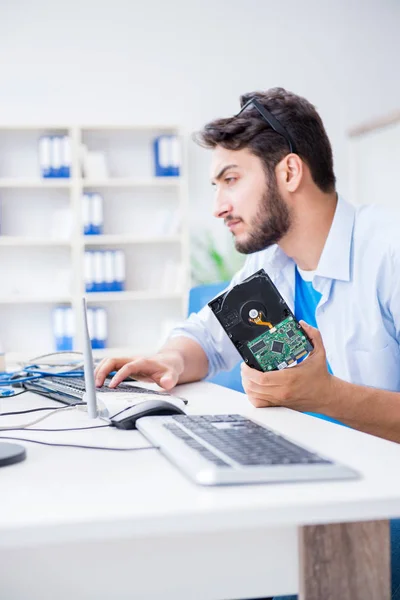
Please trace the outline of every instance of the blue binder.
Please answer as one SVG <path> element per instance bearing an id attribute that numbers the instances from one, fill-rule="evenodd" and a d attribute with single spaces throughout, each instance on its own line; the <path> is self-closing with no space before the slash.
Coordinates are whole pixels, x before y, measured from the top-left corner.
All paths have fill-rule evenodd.
<path id="1" fill-rule="evenodd" d="M 154 158 L 155 176 L 158 177 L 179 176 L 180 172 L 180 150 L 178 137 L 174 135 L 163 135 L 156 137 L 153 143 Z"/>

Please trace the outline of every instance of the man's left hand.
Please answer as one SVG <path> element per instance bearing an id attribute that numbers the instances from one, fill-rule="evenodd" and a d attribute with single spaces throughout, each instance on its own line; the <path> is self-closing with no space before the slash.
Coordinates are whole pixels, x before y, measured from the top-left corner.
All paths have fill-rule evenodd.
<path id="1" fill-rule="evenodd" d="M 328 371 L 325 351 L 320 333 L 318 330 L 301 321 L 301 325 L 313 343 L 314 349 L 306 359 L 298 365 L 278 371 L 268 372 L 261 372 L 249 367 L 243 362 L 241 369 L 243 387 L 253 405 L 257 407 L 283 406 L 300 411 L 325 412 L 326 408 L 332 400 L 333 392 L 333 382 L 334 378 Z"/>

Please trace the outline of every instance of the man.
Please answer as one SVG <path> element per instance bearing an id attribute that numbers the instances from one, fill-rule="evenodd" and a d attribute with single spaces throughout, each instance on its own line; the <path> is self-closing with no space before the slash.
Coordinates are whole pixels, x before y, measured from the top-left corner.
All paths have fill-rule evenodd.
<path id="1" fill-rule="evenodd" d="M 234 237 L 237 250 L 249 255 L 243 268 L 232 280 L 231 287 L 261 268 L 265 269 L 313 341 L 314 350 L 306 360 L 296 367 L 277 372 L 261 373 L 242 364 L 242 379 L 245 390 L 255 407 L 284 406 L 330 418 L 367 432 L 400 442 L 400 267 L 400 245 L 398 233 L 384 214 L 375 207 L 354 208 L 336 194 L 331 146 L 321 119 L 313 106 L 306 100 L 278 87 L 263 93 L 248 94 L 241 99 L 242 109 L 238 115 L 209 123 L 197 137 L 202 146 L 213 149 L 212 182 L 215 189 L 215 217 L 222 218 Z M 176 384 L 200 380 L 222 369 L 231 369 L 241 358 L 209 308 L 205 307 L 173 332 L 168 342 L 151 358 L 104 359 L 96 371 L 96 385 L 102 385 L 107 374 L 118 368 L 110 386 L 115 388 L 128 374 L 144 381 L 154 381 L 166 389 L 172 389 Z M 400 597 L 399 570 L 400 552 L 394 530 L 399 528 L 399 521 L 392 523 L 392 600 Z"/>
<path id="2" fill-rule="evenodd" d="M 298 318 L 318 327 L 326 348 L 328 368 L 320 334 L 303 324 L 315 344 L 315 350 L 307 360 L 293 369 L 270 373 L 261 373 L 242 365 L 243 385 L 251 401 L 258 407 L 280 405 L 333 418 L 356 428 L 400 442 L 400 399 L 395 392 L 400 391 L 400 280 L 395 274 L 400 272 L 400 244 L 397 232 L 383 212 L 374 207 L 355 208 L 336 195 L 331 146 L 318 113 L 308 101 L 277 87 L 264 93 L 254 93 L 242 97 L 242 110 L 238 116 L 210 122 L 197 137 L 202 145 L 213 149 L 212 182 L 215 189 L 215 216 L 223 220 L 234 236 L 236 249 L 249 255 L 244 267 L 231 281 L 232 286 L 261 268 L 266 270 Z M 241 358 L 209 308 L 205 307 L 173 332 L 167 344 L 152 358 L 104 359 L 96 371 L 97 384 L 101 385 L 109 371 L 120 369 L 110 384 L 115 387 L 126 375 L 152 380 L 169 390 L 178 383 L 194 381 L 213 375 L 219 370 L 232 368 Z"/>

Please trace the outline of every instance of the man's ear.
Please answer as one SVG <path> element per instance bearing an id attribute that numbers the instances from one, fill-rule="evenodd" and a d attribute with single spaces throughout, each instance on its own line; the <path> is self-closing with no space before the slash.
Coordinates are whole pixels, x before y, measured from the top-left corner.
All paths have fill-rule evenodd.
<path id="1" fill-rule="evenodd" d="M 284 157 L 278 164 L 276 168 L 276 172 L 277 178 L 288 192 L 294 193 L 299 187 L 303 178 L 303 163 L 301 159 L 297 154 L 291 153 Z"/>

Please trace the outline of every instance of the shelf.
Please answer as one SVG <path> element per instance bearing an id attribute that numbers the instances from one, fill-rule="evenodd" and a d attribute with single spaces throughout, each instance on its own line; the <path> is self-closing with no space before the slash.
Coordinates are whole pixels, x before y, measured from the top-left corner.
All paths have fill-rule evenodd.
<path id="1" fill-rule="evenodd" d="M 31 296 L 15 295 L 13 296 L 8 296 L 0 297 L 0 305 L 11 304 L 71 304 L 72 300 L 72 296 Z"/>
<path id="2" fill-rule="evenodd" d="M 187 224 L 188 200 L 185 133 L 175 123 L 123 124 L 118 123 L 92 124 L 0 123 L 0 142 L 3 159 L 0 174 L 0 193 L 3 225 L 0 236 L 0 271 L 7 284 L 0 299 L 0 311 L 3 317 L 0 333 L 2 348 L 24 354 L 38 354 L 45 349 L 51 351 L 55 343 L 53 331 L 53 309 L 58 305 L 72 306 L 75 321 L 74 344 L 77 349 L 82 347 L 84 328 L 80 313 L 84 294 L 90 307 L 106 308 L 110 348 L 94 351 L 95 355 L 119 355 L 144 352 L 144 348 L 154 351 L 164 325 L 181 319 L 186 311 L 187 281 L 190 264 Z M 85 252 L 113 252 L 118 250 L 125 254 L 125 292 L 84 292 Z M 39 168 L 40 160 L 38 140 L 45 135 L 70 135 L 71 178 L 43 178 Z M 156 177 L 153 142 L 156 136 L 177 135 L 181 143 L 182 169 L 179 176 Z M 98 193 L 104 198 L 105 235 L 83 235 L 83 193 Z M 91 152 L 103 152 L 109 170 L 104 172 L 83 170 L 81 148 L 83 142 Z M 150 322 L 142 317 L 147 308 L 158 316 Z M 126 348 L 132 339 L 135 348 Z M 171 276 L 167 277 L 166 272 L 170 265 Z"/>
<path id="3" fill-rule="evenodd" d="M 86 293 L 85 296 L 88 303 L 93 302 L 120 302 L 142 300 L 157 300 L 178 299 L 182 299 L 183 295 L 183 292 L 165 292 L 154 290 L 147 290 L 143 291 L 111 292 L 94 292 Z"/>
<path id="4" fill-rule="evenodd" d="M 171 177 L 128 178 L 102 179 L 68 178 L 51 178 L 47 179 L 43 178 L 10 178 L 0 177 L 0 188 L 21 189 L 21 188 L 64 189 L 70 189 L 73 183 L 79 183 L 85 188 L 122 188 L 145 187 L 175 187 L 181 185 L 182 177 L 171 176 Z"/>
<path id="5" fill-rule="evenodd" d="M 139 132 L 158 132 L 179 134 L 181 130 L 181 126 L 172 124 L 170 125 L 160 124 L 154 123 L 156 124 L 132 124 L 128 125 L 122 124 L 97 124 L 79 125 L 79 129 L 84 132 L 93 132 L 104 131 L 111 132 L 115 131 L 119 132 L 124 131 Z M 19 123 L 12 124 L 8 123 L 0 123 L 0 131 L 55 131 L 69 131 L 77 126 L 73 124 L 58 124 L 54 123 L 46 124 L 30 124 L 22 125 Z"/>
<path id="6" fill-rule="evenodd" d="M 84 188 L 120 188 L 143 187 L 175 187 L 181 184 L 182 177 L 176 177 L 172 176 L 170 177 L 160 177 L 138 178 L 125 178 L 93 179 L 87 179 L 83 178 L 79 180 Z"/>
<path id="7" fill-rule="evenodd" d="M 82 237 L 83 244 L 86 246 L 103 245 L 119 245 L 142 244 L 159 244 L 180 243 L 182 239 L 181 235 L 169 236 L 142 237 L 127 235 L 87 235 Z"/>
<path id="8" fill-rule="evenodd" d="M 0 246 L 13 247 L 51 247 L 70 246 L 71 242 L 68 240 L 59 240 L 44 238 L 30 238 L 19 236 L 0 236 Z"/>
<path id="9" fill-rule="evenodd" d="M 134 124 L 130 125 L 120 124 L 106 124 L 100 125 L 96 124 L 94 125 L 81 125 L 80 128 L 83 132 L 88 132 L 90 131 L 95 132 L 102 131 L 106 131 L 110 132 L 115 131 L 122 132 L 120 131 L 143 132 L 152 132 L 156 131 L 174 133 L 178 133 L 180 130 L 180 126 L 176 125 L 148 124 Z"/>
<path id="10" fill-rule="evenodd" d="M 47 189 L 69 189 L 71 186 L 71 179 L 62 178 L 58 179 L 24 178 L 0 178 L 0 188 L 5 189 L 9 188 L 10 189 L 36 188 Z"/>
<path id="11" fill-rule="evenodd" d="M 15 131 L 22 132 L 29 131 L 27 132 L 38 131 L 63 131 L 67 132 L 71 130 L 71 125 L 67 124 L 33 124 L 21 125 L 20 123 L 12 124 L 13 123 L 1 124 L 0 122 L 0 131 L 9 131 L 13 132 Z"/>

